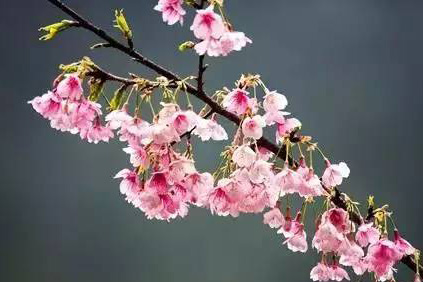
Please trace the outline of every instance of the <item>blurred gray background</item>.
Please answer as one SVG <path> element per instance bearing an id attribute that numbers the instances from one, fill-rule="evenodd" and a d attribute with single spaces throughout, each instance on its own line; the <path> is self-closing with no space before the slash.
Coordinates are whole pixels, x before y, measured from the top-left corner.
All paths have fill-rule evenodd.
<path id="1" fill-rule="evenodd" d="M 0 70 L 1 122 L 0 281 L 22 282 L 27 281 L 187 281 L 308 281 L 309 271 L 318 259 L 313 249 L 306 255 L 292 253 L 283 246 L 281 237 L 261 223 L 261 216 L 244 215 L 236 219 L 211 216 L 207 210 L 192 208 L 187 218 L 169 223 L 147 220 L 143 214 L 125 203 L 119 192 L 118 181 L 111 179 L 115 173 L 128 165 L 128 157 L 121 151 L 122 145 L 115 141 L 110 144 L 91 145 L 74 136 L 55 131 L 25 102 L 47 91 L 58 72 L 59 63 L 69 63 L 88 55 L 103 67 L 121 75 L 131 72 L 148 75 L 146 69 L 113 50 L 90 51 L 88 47 L 100 41 L 94 36 L 82 30 L 71 30 L 46 43 L 38 41 L 37 28 L 67 17 L 44 0 L 1 1 L 1 66 Z M 206 74 L 206 87 L 210 92 L 223 86 L 231 87 L 241 73 L 260 73 L 270 88 L 284 91 L 290 102 L 288 109 L 304 123 L 304 133 L 315 136 L 333 161 L 347 161 L 352 172 L 342 189 L 364 203 L 368 193 L 373 193 L 378 203 L 389 203 L 395 211 L 395 219 L 404 236 L 419 248 L 423 247 L 421 172 L 422 168 L 423 44 L 423 1 L 363 0 L 255 1 L 227 0 L 227 11 L 236 29 L 244 31 L 255 42 L 243 51 L 222 59 L 206 59 L 211 65 Z M 102 27 L 119 37 L 112 27 L 113 9 L 124 8 L 134 32 L 136 46 L 147 56 L 185 76 L 195 71 L 196 57 L 190 52 L 181 54 L 176 49 L 177 43 L 192 39 L 189 29 L 193 14 L 188 15 L 184 27 L 164 25 L 158 12 L 152 10 L 157 1 L 137 0 L 70 0 L 65 2 Z M 198 168 L 204 170 L 214 168 L 222 144 L 211 143 L 197 150 Z M 401 267 L 398 281 L 412 280 L 411 272 Z"/>

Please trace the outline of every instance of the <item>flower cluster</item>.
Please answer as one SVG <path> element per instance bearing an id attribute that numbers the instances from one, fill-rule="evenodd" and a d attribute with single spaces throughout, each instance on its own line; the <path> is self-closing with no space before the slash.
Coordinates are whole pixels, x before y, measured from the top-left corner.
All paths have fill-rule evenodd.
<path id="1" fill-rule="evenodd" d="M 102 114 L 100 104 L 93 102 L 85 98 L 83 94 L 83 90 L 81 80 L 77 74 L 69 74 L 57 84 L 57 86 L 53 91 L 49 91 L 44 95 L 36 97 L 29 102 L 37 112 L 50 121 L 51 127 L 61 131 L 67 131 L 73 134 L 79 133 L 81 138 L 86 140 L 91 143 L 97 143 L 100 141 L 109 141 L 114 135 L 109 127 L 102 125 L 100 118 Z"/>
<path id="2" fill-rule="evenodd" d="M 120 140 L 128 143 L 128 147 L 123 150 L 130 155 L 130 161 L 133 166 L 132 169 L 122 169 L 114 178 L 121 178 L 120 190 L 128 202 L 143 211 L 149 219 L 169 220 L 178 216 L 183 217 L 187 215 L 189 204 L 204 207 L 207 203 L 207 193 L 212 190 L 214 181 L 211 173 L 200 173 L 196 170 L 193 160 L 175 151 L 171 144 L 180 141 L 180 136 L 188 132 L 198 136 L 203 140 L 224 140 L 228 138 L 224 129 L 216 122 L 215 117 L 204 119 L 191 110 L 182 111 L 178 104 L 162 104 L 162 108 L 151 124 L 137 117 L 132 117 L 127 114 L 125 109 L 111 112 L 106 118 L 114 129 L 119 129 L 118 133 Z"/>
<path id="3" fill-rule="evenodd" d="M 222 16 L 214 12 L 214 5 L 211 5 L 205 9 L 199 9 L 190 28 L 193 32 L 195 37 L 200 41 L 193 47 L 200 56 L 206 54 L 213 57 L 221 56 L 225 56 L 234 51 L 239 51 L 249 43 L 253 43 L 243 32 L 233 31 L 230 24 L 222 19 Z M 183 18 L 186 13 L 184 9 L 182 8 L 183 0 L 160 0 L 154 9 L 161 12 L 162 12 L 163 21 L 171 25 L 175 24 L 177 22 L 183 23 Z"/>

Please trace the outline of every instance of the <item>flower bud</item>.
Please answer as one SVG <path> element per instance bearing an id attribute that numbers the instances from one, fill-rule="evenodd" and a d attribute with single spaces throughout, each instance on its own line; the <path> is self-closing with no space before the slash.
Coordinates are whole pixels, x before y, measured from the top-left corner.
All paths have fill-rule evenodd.
<path id="1" fill-rule="evenodd" d="M 188 49 L 192 49 L 195 45 L 195 43 L 191 41 L 186 41 L 179 45 L 178 50 L 182 52 L 187 50 Z"/>
<path id="2" fill-rule="evenodd" d="M 115 23 L 114 27 L 118 28 L 123 34 L 127 39 L 132 39 L 132 32 L 129 26 L 123 13 L 123 12 L 122 8 L 121 10 L 115 10 Z"/>

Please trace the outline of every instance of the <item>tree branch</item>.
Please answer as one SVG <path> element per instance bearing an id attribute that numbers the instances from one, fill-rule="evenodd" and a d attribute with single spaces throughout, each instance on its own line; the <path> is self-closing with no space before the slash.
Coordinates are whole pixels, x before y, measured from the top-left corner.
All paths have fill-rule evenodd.
<path id="1" fill-rule="evenodd" d="M 145 57 L 138 51 L 124 45 L 112 37 L 104 31 L 87 20 L 59 0 L 46 0 L 58 8 L 78 22 L 76 26 L 91 31 L 106 42 L 108 47 L 114 48 L 126 54 L 136 61 L 170 80 L 181 81 L 180 77 L 171 71 L 149 59 Z M 224 117 L 239 126 L 241 121 L 238 116 L 227 111 L 205 93 L 203 89 L 203 74 L 205 69 L 203 65 L 204 56 L 200 56 L 199 61 L 199 68 L 197 81 L 198 85 L 197 88 L 190 84 L 186 83 L 187 88 L 187 92 L 201 100 L 210 107 L 211 111 L 216 113 Z M 258 142 L 258 146 L 264 147 L 275 154 L 278 154 L 278 157 L 284 159 L 286 153 L 285 148 L 280 148 L 265 138 L 261 138 Z M 347 202 L 337 189 L 335 194 L 331 199 L 333 204 L 340 208 L 347 210 Z M 406 256 L 400 261 L 416 273 L 417 266 L 412 256 Z M 350 212 L 351 220 L 358 224 L 362 222 L 361 216 L 354 212 Z M 195 8 L 200 9 L 204 6 L 205 0 L 201 0 L 201 4 L 196 4 Z M 125 79 L 114 77 L 114 80 L 125 83 Z M 421 273 L 423 273 L 423 267 L 418 265 Z"/>

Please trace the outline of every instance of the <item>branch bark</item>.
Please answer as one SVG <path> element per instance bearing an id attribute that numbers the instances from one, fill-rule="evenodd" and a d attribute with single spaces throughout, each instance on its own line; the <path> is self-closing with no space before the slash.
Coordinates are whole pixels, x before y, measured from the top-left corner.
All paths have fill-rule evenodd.
<path id="1" fill-rule="evenodd" d="M 180 77 L 171 71 L 144 56 L 138 51 L 131 46 L 127 46 L 121 43 L 112 37 L 102 29 L 96 26 L 59 0 L 46 0 L 77 21 L 76 27 L 82 28 L 91 31 L 106 42 L 108 47 L 114 48 L 126 54 L 134 60 L 170 80 L 177 81 L 181 81 Z M 210 107 L 211 111 L 224 117 L 239 126 L 241 121 L 238 116 L 227 111 L 211 98 L 206 93 L 203 89 L 203 75 L 205 68 L 203 64 L 204 56 L 200 56 L 199 61 L 199 67 L 197 81 L 197 87 L 187 83 L 187 92 L 201 100 Z M 284 159 L 286 153 L 285 148 L 280 149 L 279 147 L 265 138 L 261 138 L 258 142 L 258 146 L 264 147 L 275 154 L 278 154 L 278 157 Z M 422 274 L 423 272 L 423 265 L 416 265 L 413 256 L 406 256 L 400 261 L 413 271 L 417 273 L 417 266 Z M 347 203 L 340 192 L 337 189 L 335 194 L 331 199 L 333 204 L 340 208 L 347 210 Z M 361 224 L 363 219 L 356 212 L 350 212 L 351 220 L 357 224 Z M 200 10 L 204 5 L 205 1 L 201 0 L 201 3 L 194 7 Z M 124 79 L 115 77 L 115 80 L 125 83 Z"/>

